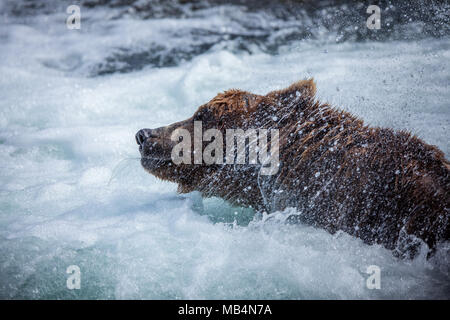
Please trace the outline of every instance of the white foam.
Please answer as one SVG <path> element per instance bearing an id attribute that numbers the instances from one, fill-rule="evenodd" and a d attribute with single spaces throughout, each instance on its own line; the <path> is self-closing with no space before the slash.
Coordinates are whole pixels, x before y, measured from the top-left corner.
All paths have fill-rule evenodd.
<path id="1" fill-rule="evenodd" d="M 0 42 L 0 174 L 2 185 L 0 192 L 0 278 L 0 297 L 65 298 L 75 297 L 96 298 L 377 298 L 418 298 L 449 297 L 449 276 L 421 257 L 413 261 L 399 261 L 388 251 L 379 246 L 367 246 L 357 239 L 341 233 L 334 235 L 311 227 L 285 225 L 282 218 L 291 211 L 283 212 L 266 221 L 255 220 L 247 226 L 249 212 L 212 201 L 203 207 L 197 195 L 176 195 L 176 185 L 151 177 L 141 168 L 134 133 L 141 128 L 162 126 L 188 117 L 201 105 L 226 88 L 239 88 L 259 93 L 281 88 L 300 78 L 314 77 L 317 82 L 319 98 L 361 116 L 372 124 L 411 129 L 430 143 L 436 144 L 449 156 L 450 148 L 447 137 L 450 111 L 448 105 L 449 39 L 402 42 L 321 45 L 303 42 L 287 48 L 279 55 L 233 53 L 217 48 L 177 67 L 145 70 L 137 72 L 86 79 L 83 67 L 94 61 L 100 61 L 117 40 L 132 48 L 147 37 L 159 36 L 158 22 L 119 20 L 81 33 L 69 33 L 52 22 L 48 31 L 40 21 L 33 27 L 13 24 L 1 31 L 7 40 Z M 65 289 L 65 268 L 73 264 L 80 265 L 83 275 L 82 290 L 74 294 Z M 366 286 L 366 267 L 377 264 L 382 270 L 382 290 L 369 290 Z"/>

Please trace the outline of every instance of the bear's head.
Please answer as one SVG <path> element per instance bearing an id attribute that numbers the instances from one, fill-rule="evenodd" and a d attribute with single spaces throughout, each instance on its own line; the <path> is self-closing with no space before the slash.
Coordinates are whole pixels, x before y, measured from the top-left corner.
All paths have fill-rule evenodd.
<path id="1" fill-rule="evenodd" d="M 252 176 L 257 176 L 260 172 L 262 162 L 257 159 L 250 159 L 251 141 L 255 140 L 254 147 L 258 150 L 262 137 L 266 138 L 267 147 L 275 145 L 273 128 L 279 131 L 279 143 L 282 151 L 283 129 L 293 118 L 295 112 L 312 104 L 315 91 L 314 81 L 310 79 L 297 82 L 285 89 L 271 92 L 266 95 L 259 95 L 239 90 L 230 90 L 219 94 L 207 103 L 199 107 L 197 111 L 188 119 L 155 129 L 142 129 L 135 135 L 141 155 L 141 164 L 147 171 L 161 179 L 178 183 L 178 190 L 183 193 L 197 190 L 212 195 L 223 196 L 211 191 L 215 187 L 230 190 L 234 186 L 242 184 L 242 178 Z M 244 132 L 244 149 L 238 149 L 238 134 Z M 226 144 L 232 141 L 233 149 L 231 158 Z M 229 139 L 230 129 L 237 135 Z M 238 154 L 244 152 L 243 158 L 238 161 Z M 278 165 L 266 161 L 265 165 Z M 252 136 L 252 129 L 256 130 L 256 135 Z M 250 187 L 250 181 L 243 181 Z"/>

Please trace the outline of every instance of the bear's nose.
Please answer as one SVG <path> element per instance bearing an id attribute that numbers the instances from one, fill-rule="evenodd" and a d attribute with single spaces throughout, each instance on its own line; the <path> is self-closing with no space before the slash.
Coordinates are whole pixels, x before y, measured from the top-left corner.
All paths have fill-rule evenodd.
<path id="1" fill-rule="evenodd" d="M 136 141 L 138 145 L 142 146 L 146 139 L 150 137 L 154 137 L 154 136 L 151 129 L 142 129 L 137 132 L 135 138 L 136 136 Z"/>

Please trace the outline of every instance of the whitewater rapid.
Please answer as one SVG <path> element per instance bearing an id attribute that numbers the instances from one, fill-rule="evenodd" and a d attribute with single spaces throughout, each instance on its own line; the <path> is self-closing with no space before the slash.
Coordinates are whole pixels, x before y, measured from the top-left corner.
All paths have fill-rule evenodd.
<path id="1" fill-rule="evenodd" d="M 182 195 L 176 194 L 176 185 L 156 179 L 141 168 L 134 135 L 138 129 L 159 127 L 187 118 L 202 104 L 226 89 L 237 88 L 261 94 L 284 87 L 297 80 L 314 77 L 318 87 L 317 98 L 361 117 L 369 124 L 409 130 L 450 155 L 448 136 L 450 120 L 449 89 L 450 39 L 445 37 L 404 41 L 333 43 L 313 40 L 292 42 L 275 55 L 256 49 L 251 53 L 217 46 L 173 66 L 146 67 L 128 72 L 92 73 L 106 67 L 100 63 L 114 52 L 114 44 L 120 42 L 132 50 L 146 39 L 162 40 L 164 27 L 173 23 L 178 27 L 207 24 L 220 27 L 227 24 L 215 15 L 211 21 L 193 18 L 181 21 L 139 20 L 124 18 L 86 25 L 82 32 L 68 31 L 63 23 L 65 15 L 64 11 L 54 15 L 37 16 L 27 23 L 5 20 L 0 31 L 0 264 L 0 298 L 62 298 L 233 299 L 449 298 L 450 284 L 448 246 L 431 262 L 422 255 L 412 261 L 400 261 L 380 245 L 369 246 L 344 233 L 330 234 L 325 231 L 304 225 L 285 225 L 283 221 L 290 210 L 276 213 L 274 219 L 266 219 L 249 209 L 231 207 L 219 199 L 203 199 L 196 193 Z M 81 271 L 81 290 L 68 290 L 66 267 L 77 264 Z M 371 290 L 366 287 L 367 269 L 372 264 L 381 269 L 381 290 Z M 107 15 L 100 8 L 91 15 Z"/>

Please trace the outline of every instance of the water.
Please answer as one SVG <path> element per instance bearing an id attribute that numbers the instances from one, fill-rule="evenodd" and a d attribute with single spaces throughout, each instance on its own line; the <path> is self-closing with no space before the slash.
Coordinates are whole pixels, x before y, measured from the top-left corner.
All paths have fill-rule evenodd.
<path id="1" fill-rule="evenodd" d="M 449 298 L 450 284 L 448 245 L 430 262 L 422 255 L 412 261 L 402 261 L 380 246 L 369 246 L 344 233 L 332 234 L 304 225 L 285 225 L 284 220 L 293 210 L 276 213 L 270 220 L 249 209 L 232 207 L 219 199 L 202 199 L 198 194 L 178 195 L 176 185 L 156 179 L 141 168 L 134 133 L 141 128 L 162 126 L 191 116 L 197 107 L 227 88 L 239 88 L 261 94 L 284 87 L 298 79 L 315 77 L 319 99 L 352 112 L 371 124 L 409 130 L 450 155 L 448 136 L 450 117 L 449 65 L 450 43 L 445 5 L 428 7 L 435 13 L 418 21 L 389 16 L 392 25 L 374 35 L 366 29 L 364 8 L 352 7 L 342 2 L 337 9 L 332 6 L 301 11 L 292 6 L 256 10 L 238 3 L 214 6 L 205 1 L 183 4 L 138 1 L 132 10 L 118 1 L 109 6 L 86 0 L 81 6 L 82 30 L 68 30 L 65 25 L 67 3 L 59 1 L 36 1 L 34 6 L 27 1 L 5 1 L 0 4 L 0 210 L 0 298 L 64 299 L 69 298 L 145 298 L 330 299 L 339 298 Z M 367 269 L 372 264 L 381 268 L 381 290 L 370 290 L 366 287 Z M 66 268 L 77 264 L 81 271 L 81 290 L 68 290 Z M 335 24 L 327 24 L 327 15 L 334 12 Z"/>

